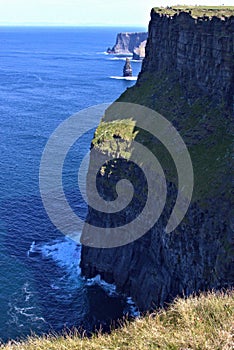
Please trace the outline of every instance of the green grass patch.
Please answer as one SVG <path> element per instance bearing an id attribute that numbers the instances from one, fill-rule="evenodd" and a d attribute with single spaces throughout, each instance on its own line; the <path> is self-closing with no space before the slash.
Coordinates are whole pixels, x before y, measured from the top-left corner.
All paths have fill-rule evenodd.
<path id="1" fill-rule="evenodd" d="M 96 130 L 94 137 L 92 141 L 93 146 L 103 153 L 106 153 L 113 156 L 120 157 L 124 157 L 125 159 L 129 159 L 131 152 L 131 141 L 136 137 L 137 131 L 135 131 L 135 122 L 131 119 L 125 119 L 123 120 L 117 120 L 109 122 L 105 121 L 101 122 Z"/>
<path id="2" fill-rule="evenodd" d="M 118 120 L 110 122 L 108 122 L 102 121 L 99 125 L 95 132 L 95 134 L 94 138 L 92 142 L 94 146 L 99 145 L 103 143 L 111 140 L 114 138 L 119 138 L 123 139 L 127 141 L 131 141 L 135 136 L 134 130 L 135 126 L 135 122 L 131 119 L 126 119 L 122 120 Z"/>
<path id="3" fill-rule="evenodd" d="M 160 7 L 155 7 L 154 10 L 157 13 L 164 15 L 172 16 L 177 15 L 182 12 L 186 12 L 190 14 L 193 18 L 196 18 L 206 16 L 211 18 L 211 17 L 215 16 L 219 18 L 234 16 L 234 6 L 188 6 L 184 5 L 186 6 L 182 6 L 164 7 L 166 8 Z"/>

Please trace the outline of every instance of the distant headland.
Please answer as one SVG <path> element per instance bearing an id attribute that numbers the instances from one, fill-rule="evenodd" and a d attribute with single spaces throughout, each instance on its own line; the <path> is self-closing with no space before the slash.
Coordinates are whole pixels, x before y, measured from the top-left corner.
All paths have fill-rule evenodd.
<path id="1" fill-rule="evenodd" d="M 115 45 L 111 48 L 110 47 L 107 49 L 107 53 L 111 54 L 122 55 L 133 55 L 133 59 L 143 59 L 145 56 L 145 48 L 148 35 L 148 33 L 146 32 L 138 32 L 132 33 L 127 32 L 123 33 L 118 33 L 117 36 Z"/>

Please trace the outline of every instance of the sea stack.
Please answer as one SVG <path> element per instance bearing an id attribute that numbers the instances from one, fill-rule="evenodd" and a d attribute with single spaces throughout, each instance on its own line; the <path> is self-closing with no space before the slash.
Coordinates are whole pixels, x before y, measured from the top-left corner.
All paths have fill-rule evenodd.
<path id="1" fill-rule="evenodd" d="M 126 77 L 132 77 L 132 69 L 131 65 L 130 60 L 129 58 L 126 58 L 126 62 L 123 69 L 123 76 Z"/>

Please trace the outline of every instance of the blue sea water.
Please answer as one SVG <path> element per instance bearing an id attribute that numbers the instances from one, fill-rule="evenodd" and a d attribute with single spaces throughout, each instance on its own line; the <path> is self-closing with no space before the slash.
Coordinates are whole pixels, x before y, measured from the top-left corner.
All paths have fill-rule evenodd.
<path id="1" fill-rule="evenodd" d="M 58 332 L 67 327 L 82 327 L 89 331 L 95 325 L 108 323 L 112 319 L 116 319 L 129 309 L 126 300 L 115 293 L 114 287 L 108 289 L 97 277 L 95 281 L 86 281 L 81 277 L 79 267 L 80 247 L 57 230 L 50 221 L 43 206 L 39 190 L 39 166 L 43 150 L 49 137 L 62 121 L 84 108 L 97 104 L 114 101 L 125 89 L 133 85 L 135 81 L 126 81 L 117 78 L 122 75 L 123 60 L 119 60 L 104 53 L 106 48 L 113 45 L 116 35 L 122 28 L 20 28 L 0 27 L 0 219 L 0 340 L 5 341 L 27 336 L 32 332 L 40 334 L 54 330 Z M 78 158 L 89 149 L 93 133 L 91 132 L 81 139 L 79 146 L 73 152 L 79 151 Z M 86 206 L 73 189 L 74 181 L 69 188 L 72 202 L 74 193 L 76 193 L 76 203 L 81 217 L 85 217 Z M 74 171 L 72 156 L 67 162 L 67 181 L 72 180 Z M 138 75 L 142 64 L 138 62 L 132 62 L 134 75 Z M 30 247 L 38 252 L 34 257 L 29 254 Z M 143 30 L 141 28 L 123 28 L 131 31 Z"/>

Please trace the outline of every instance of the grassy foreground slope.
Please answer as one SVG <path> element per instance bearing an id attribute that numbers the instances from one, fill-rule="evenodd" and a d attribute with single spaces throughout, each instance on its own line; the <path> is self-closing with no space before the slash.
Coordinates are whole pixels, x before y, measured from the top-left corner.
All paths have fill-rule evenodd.
<path id="1" fill-rule="evenodd" d="M 186 350 L 190 349 L 213 350 L 230 350 L 234 348 L 234 291 L 229 291 L 225 293 L 213 293 L 203 294 L 198 297 L 191 297 L 187 299 L 178 298 L 167 310 L 162 310 L 138 319 L 133 322 L 125 321 L 120 329 L 113 330 L 111 334 L 98 334 L 89 339 L 79 337 L 78 333 L 69 334 L 63 337 L 47 336 L 41 338 L 33 337 L 24 342 L 18 343 L 11 343 L 0 346 L 1 349 L 8 350 L 96 350 L 130 350 L 157 349 Z"/>

